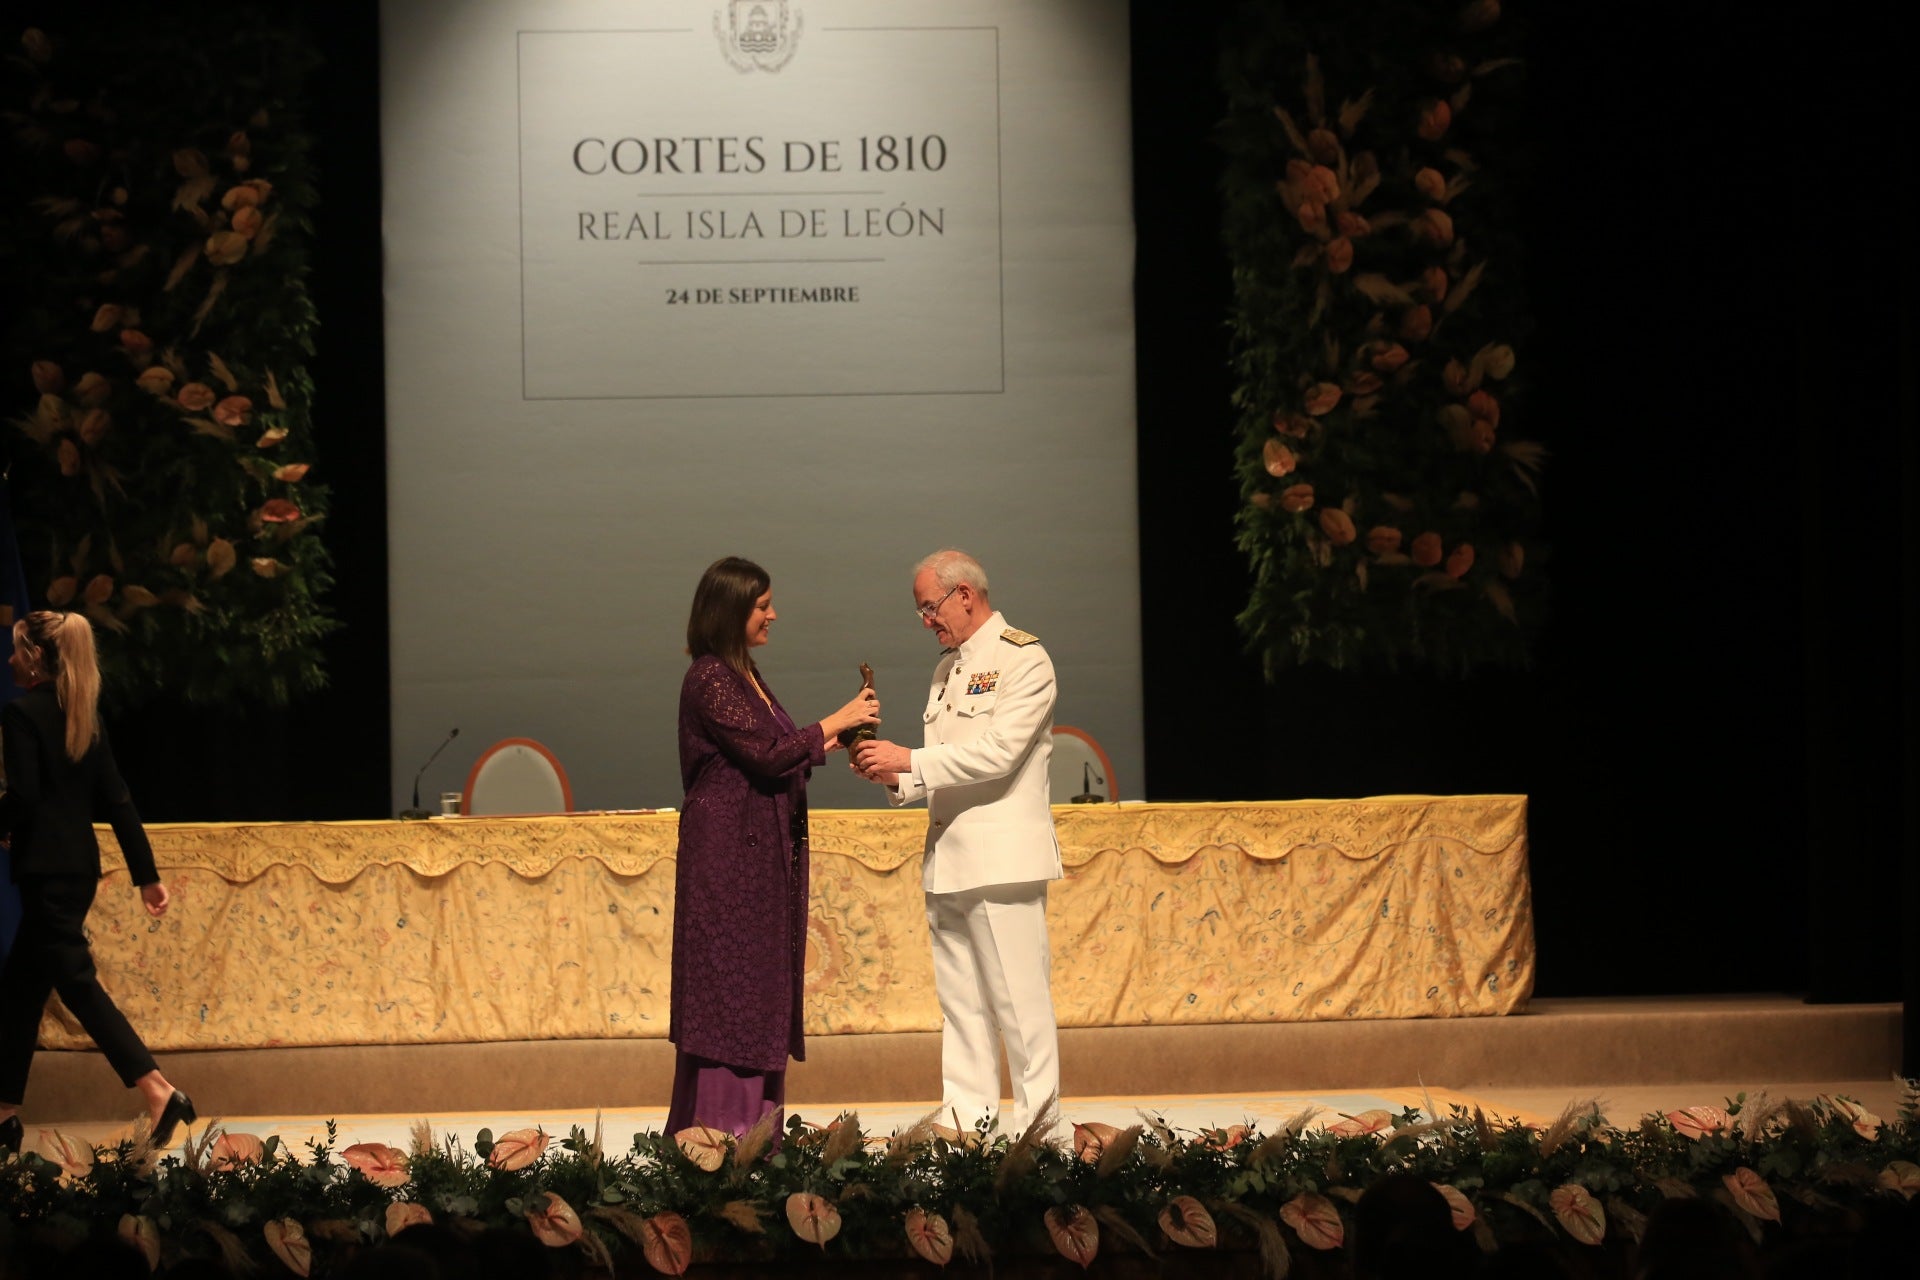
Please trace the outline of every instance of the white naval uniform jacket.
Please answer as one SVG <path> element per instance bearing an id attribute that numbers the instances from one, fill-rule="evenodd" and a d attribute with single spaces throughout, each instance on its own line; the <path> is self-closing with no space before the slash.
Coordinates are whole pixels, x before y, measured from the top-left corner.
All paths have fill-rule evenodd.
<path id="1" fill-rule="evenodd" d="M 926 746 L 910 752 L 911 766 L 888 796 L 895 806 L 926 797 L 930 813 L 923 863 L 923 888 L 930 893 L 952 893 L 991 885 L 1060 879 L 1064 873 L 1051 814 L 1048 776 L 1056 686 L 1052 662 L 1039 642 L 1010 628 L 997 610 L 961 646 L 943 653 L 935 668 L 924 714 Z"/>

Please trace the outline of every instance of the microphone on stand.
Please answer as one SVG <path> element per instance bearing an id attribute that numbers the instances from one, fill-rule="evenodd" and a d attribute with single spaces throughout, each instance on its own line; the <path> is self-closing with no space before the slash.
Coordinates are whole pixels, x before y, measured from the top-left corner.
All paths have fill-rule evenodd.
<path id="1" fill-rule="evenodd" d="M 412 787 L 412 802 L 411 807 L 400 812 L 399 817 L 404 820 L 419 820 L 429 818 L 432 814 L 420 806 L 420 782 L 426 770 L 444 749 L 461 731 L 455 726 L 430 755 L 417 772 Z"/>
<path id="2" fill-rule="evenodd" d="M 1093 773 L 1090 762 L 1083 762 L 1083 792 L 1071 798 L 1071 803 L 1079 804 L 1088 803 L 1104 803 L 1107 798 L 1104 794 L 1094 791 L 1093 787 L 1096 777 L 1101 786 L 1105 786 L 1106 779 Z"/>

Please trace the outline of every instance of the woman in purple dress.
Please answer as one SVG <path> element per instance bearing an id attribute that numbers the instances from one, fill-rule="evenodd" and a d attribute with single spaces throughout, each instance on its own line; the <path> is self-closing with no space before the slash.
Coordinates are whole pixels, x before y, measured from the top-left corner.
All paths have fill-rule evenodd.
<path id="1" fill-rule="evenodd" d="M 751 561 L 729 556 L 708 567 L 695 593 L 688 628 L 688 650 L 694 660 L 683 682 L 679 707 L 679 750 L 685 798 L 679 822 L 669 1035 L 677 1049 L 668 1134 L 696 1124 L 742 1134 L 770 1111 L 783 1110 L 786 1061 L 804 1059 L 803 986 L 809 888 L 806 781 L 847 729 L 878 722 L 878 701 L 870 688 L 819 722 L 798 729 L 761 677 L 749 651 L 766 643 L 774 614 L 769 574 Z"/>

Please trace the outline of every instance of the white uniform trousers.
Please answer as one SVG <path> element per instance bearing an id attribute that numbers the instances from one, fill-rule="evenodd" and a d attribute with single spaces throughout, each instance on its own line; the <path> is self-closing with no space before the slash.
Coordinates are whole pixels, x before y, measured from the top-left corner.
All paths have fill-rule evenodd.
<path id="1" fill-rule="evenodd" d="M 1003 1130 L 1018 1136 L 1059 1090 L 1057 1030 L 1050 989 L 1050 954 L 1046 920 L 1046 880 L 925 895 L 937 991 L 943 1018 L 943 1109 L 954 1110 L 963 1129 L 983 1116 L 998 1117 L 1000 1098 L 1000 1050 L 1004 1045 L 1013 1093 L 1013 1124 Z"/>

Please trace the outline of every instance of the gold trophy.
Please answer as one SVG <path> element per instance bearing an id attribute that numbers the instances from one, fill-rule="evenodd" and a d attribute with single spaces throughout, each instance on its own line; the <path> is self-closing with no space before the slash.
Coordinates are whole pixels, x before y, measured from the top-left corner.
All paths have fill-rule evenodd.
<path id="1" fill-rule="evenodd" d="M 873 725 L 863 724 L 841 732 L 838 737 L 839 743 L 851 754 L 857 743 L 877 739 L 877 733 Z M 862 679 L 861 690 L 873 688 L 873 672 L 869 665 L 863 662 L 858 666 Z"/>

